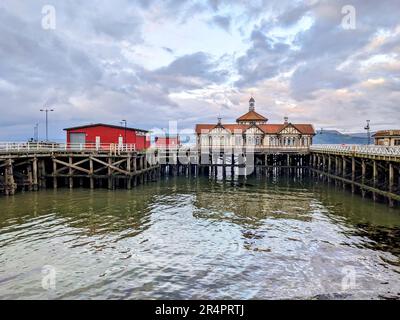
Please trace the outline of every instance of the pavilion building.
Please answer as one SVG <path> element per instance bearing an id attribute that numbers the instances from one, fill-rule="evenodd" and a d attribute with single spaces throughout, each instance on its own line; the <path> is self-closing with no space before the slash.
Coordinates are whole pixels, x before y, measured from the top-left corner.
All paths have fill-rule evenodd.
<path id="1" fill-rule="evenodd" d="M 310 124 L 298 124 L 290 123 L 286 116 L 283 124 L 272 124 L 268 123 L 268 119 L 255 111 L 255 100 L 252 96 L 249 101 L 249 111 L 238 118 L 234 124 L 224 124 L 219 117 L 217 124 L 197 124 L 195 129 L 197 138 L 197 143 L 198 147 L 252 147 L 260 149 L 275 148 L 285 148 L 289 149 L 300 148 L 307 148 L 312 144 L 312 140 L 315 133 L 314 127 Z"/>

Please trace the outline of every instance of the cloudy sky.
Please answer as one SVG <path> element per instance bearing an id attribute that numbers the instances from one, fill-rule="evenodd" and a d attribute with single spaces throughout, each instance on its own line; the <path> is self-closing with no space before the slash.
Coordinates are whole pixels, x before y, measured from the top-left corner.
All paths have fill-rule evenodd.
<path id="1" fill-rule="evenodd" d="M 256 98 L 256 110 L 269 118 L 271 123 L 282 121 L 285 115 L 293 122 L 312 123 L 317 128 L 333 128 L 348 132 L 361 132 L 366 119 L 371 119 L 373 129 L 400 128 L 400 0 L 306 0 L 302 1 L 284 0 L 192 0 L 104 0 L 80 1 L 1 0 L 0 5 L 0 140 L 24 140 L 33 136 L 33 126 L 38 122 L 40 126 L 40 136 L 44 137 L 44 115 L 38 110 L 47 104 L 56 110 L 50 116 L 50 136 L 54 139 L 64 139 L 63 127 L 99 122 L 118 124 L 121 119 L 127 119 L 129 125 L 147 129 L 167 127 L 170 120 L 178 121 L 179 128 L 193 128 L 195 123 L 215 123 L 220 115 L 227 123 L 247 111 L 250 94 Z M 347 5 L 355 7 L 355 28 L 349 28 L 348 13 L 341 10 Z M 49 12 L 42 9 L 46 4 L 55 8 L 55 29 L 49 28 Z"/>

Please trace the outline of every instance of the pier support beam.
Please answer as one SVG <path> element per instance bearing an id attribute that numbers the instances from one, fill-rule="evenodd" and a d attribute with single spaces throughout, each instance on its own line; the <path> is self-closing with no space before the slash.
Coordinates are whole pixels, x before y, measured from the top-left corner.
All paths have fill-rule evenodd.
<path id="1" fill-rule="evenodd" d="M 389 186 L 388 184 L 389 193 L 392 193 L 394 188 L 394 167 L 392 163 L 390 161 L 389 164 L 389 182 L 388 180 Z M 394 202 L 392 198 L 389 195 L 389 206 L 392 207 L 394 206 Z"/>
<path id="2" fill-rule="evenodd" d="M 73 163 L 73 158 L 71 157 L 69 157 L 69 165 L 70 163 L 69 172 L 69 188 L 72 189 L 73 187 L 73 174 L 74 172 L 72 167 Z"/>
<path id="3" fill-rule="evenodd" d="M 362 171 L 361 184 L 364 185 L 365 185 L 366 175 L 366 162 L 363 158 L 361 162 Z M 366 193 L 365 189 L 361 189 L 362 197 L 365 198 Z"/>
<path id="4" fill-rule="evenodd" d="M 6 161 L 4 173 L 4 191 L 5 195 L 14 195 L 15 193 L 16 187 L 17 187 L 14 180 L 13 169 L 13 163 L 11 159 L 6 160 Z"/>
<path id="5" fill-rule="evenodd" d="M 112 167 L 111 169 L 112 163 L 112 159 L 110 156 L 108 159 L 108 189 L 113 189 L 113 179 L 114 181 L 112 174 Z"/>
<path id="6" fill-rule="evenodd" d="M 128 177 L 127 178 L 127 189 L 130 190 L 132 185 L 132 181 L 131 166 L 131 155 L 128 155 L 127 162 L 127 170 L 129 173 Z"/>
<path id="7" fill-rule="evenodd" d="M 89 163 L 89 173 L 90 185 L 90 189 L 94 189 L 94 165 L 93 160 L 90 156 Z"/>
<path id="8" fill-rule="evenodd" d="M 356 172 L 356 161 L 354 155 L 352 158 L 352 170 L 351 174 L 352 184 L 351 188 L 353 195 L 355 192 L 355 186 L 354 182 L 355 184 Z"/>
<path id="9" fill-rule="evenodd" d="M 40 186 L 42 189 L 46 189 L 47 187 L 46 169 L 46 163 L 44 159 L 40 160 L 40 166 L 39 164 L 40 170 Z"/>
<path id="10" fill-rule="evenodd" d="M 373 187 L 375 188 L 377 187 L 378 179 L 378 172 L 377 161 L 375 160 L 373 160 Z M 373 200 L 376 201 L 377 199 L 377 195 L 374 191 L 372 195 L 373 196 Z"/>
<path id="11" fill-rule="evenodd" d="M 57 163 L 55 158 L 53 156 L 53 175 L 52 173 L 53 177 L 53 189 L 57 189 Z"/>
<path id="12" fill-rule="evenodd" d="M 38 162 L 37 157 L 34 157 L 32 164 L 33 183 L 33 190 L 36 191 L 38 190 Z"/>

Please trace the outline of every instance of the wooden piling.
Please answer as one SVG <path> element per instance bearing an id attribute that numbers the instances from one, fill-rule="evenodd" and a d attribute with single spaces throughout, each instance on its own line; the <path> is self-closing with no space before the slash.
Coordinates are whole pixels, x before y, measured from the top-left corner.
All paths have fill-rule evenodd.
<path id="1" fill-rule="evenodd" d="M 34 191 L 37 191 L 38 189 L 38 160 L 36 156 L 33 159 L 32 165 L 33 181 L 33 186 L 32 186 Z"/>

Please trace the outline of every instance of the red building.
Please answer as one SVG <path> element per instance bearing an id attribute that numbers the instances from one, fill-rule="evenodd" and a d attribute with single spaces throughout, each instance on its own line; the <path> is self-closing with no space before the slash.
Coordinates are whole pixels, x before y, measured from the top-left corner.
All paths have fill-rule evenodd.
<path id="1" fill-rule="evenodd" d="M 107 148 L 111 145 L 126 145 L 130 148 L 134 148 L 136 150 L 142 150 L 150 147 L 150 140 L 148 136 L 148 131 L 140 129 L 104 124 L 98 123 L 100 124 L 93 124 L 63 129 L 67 132 L 67 144 L 72 146 L 83 145 L 86 147 Z"/>
<path id="2" fill-rule="evenodd" d="M 165 135 L 167 136 L 155 137 L 155 144 L 157 148 L 176 148 L 181 146 L 179 135 Z"/>

